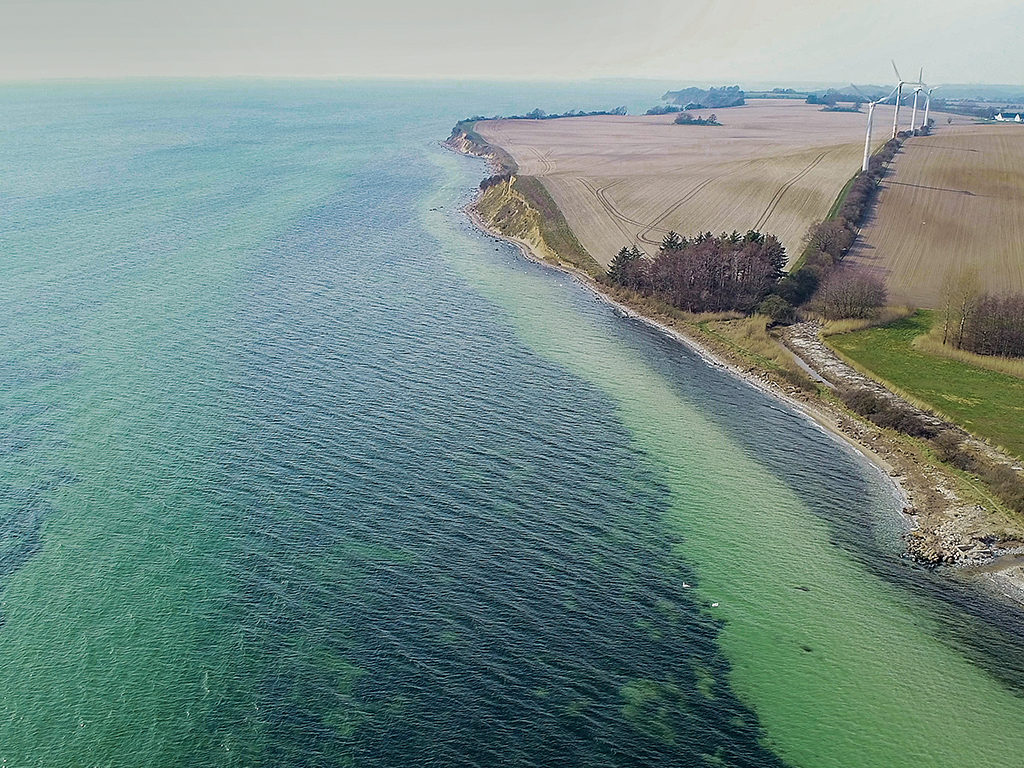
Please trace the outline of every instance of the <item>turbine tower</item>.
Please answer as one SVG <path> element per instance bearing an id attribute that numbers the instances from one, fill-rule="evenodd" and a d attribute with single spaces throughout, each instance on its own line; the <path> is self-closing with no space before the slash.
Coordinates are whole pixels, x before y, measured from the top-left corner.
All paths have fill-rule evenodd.
<path id="1" fill-rule="evenodd" d="M 926 101 L 923 122 L 921 128 L 927 128 L 929 119 L 930 104 L 930 100 L 932 92 L 941 86 L 936 86 L 929 89 L 926 93 Z"/>
<path id="2" fill-rule="evenodd" d="M 871 141 L 873 117 L 873 113 L 876 105 L 889 99 L 897 92 L 898 86 L 883 98 L 872 101 L 868 101 L 867 125 L 865 143 L 862 166 L 862 172 L 868 171 L 871 148 Z M 851 83 L 852 87 L 859 92 L 861 91 L 857 86 Z"/>
<path id="3" fill-rule="evenodd" d="M 896 138 L 898 131 L 898 119 L 900 103 L 902 95 L 902 88 L 905 82 L 900 75 L 893 59 L 891 60 L 893 68 L 897 76 L 896 97 L 892 134 L 892 138 Z"/>
<path id="4" fill-rule="evenodd" d="M 911 125 L 911 132 L 916 131 L 917 127 L 916 122 L 916 118 L 918 107 L 919 96 L 924 84 L 923 83 L 923 66 L 920 71 L 918 81 L 915 85 L 913 107 Z"/>

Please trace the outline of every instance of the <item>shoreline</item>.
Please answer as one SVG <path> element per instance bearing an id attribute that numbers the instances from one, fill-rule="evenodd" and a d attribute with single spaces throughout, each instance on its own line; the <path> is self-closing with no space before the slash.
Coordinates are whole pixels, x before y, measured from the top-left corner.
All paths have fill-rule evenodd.
<path id="1" fill-rule="evenodd" d="M 713 350 L 691 337 L 657 319 L 641 313 L 600 290 L 588 275 L 570 265 L 554 264 L 539 257 L 525 241 L 502 234 L 490 227 L 476 209 L 476 199 L 463 207 L 463 211 L 478 229 L 489 236 L 515 246 L 524 258 L 536 264 L 568 275 L 600 301 L 620 311 L 626 318 L 635 320 L 666 335 L 695 354 L 709 366 L 722 369 L 756 389 L 782 401 L 805 417 L 824 432 L 838 439 L 887 477 L 898 497 L 906 508 L 909 497 L 907 490 L 893 473 L 894 467 L 870 447 L 862 444 L 838 428 L 829 414 L 789 395 L 772 384 L 720 356 Z M 913 525 L 913 516 L 901 511 L 900 516 L 910 529 Z"/>
<path id="2" fill-rule="evenodd" d="M 709 365 L 720 368 L 762 392 L 776 398 L 855 453 L 886 478 L 902 508 L 897 514 L 906 531 L 904 555 L 926 567 L 940 565 L 946 577 L 968 582 L 1024 607 L 1024 547 L 989 548 L 982 554 L 957 543 L 973 537 L 956 529 L 968 525 L 978 516 L 977 506 L 960 499 L 945 479 L 931 476 L 944 470 L 918 461 L 900 441 L 834 404 L 815 396 L 796 397 L 765 371 L 744 368 L 699 339 L 604 292 L 591 275 L 571 264 L 543 258 L 527 240 L 503 233 L 489 223 L 477 208 L 484 192 L 480 189 L 462 210 L 476 228 L 488 236 L 515 246 L 524 259 L 567 275 L 603 303 L 680 343 Z M 507 170 L 493 155 L 462 142 L 457 146 L 450 140 L 441 144 L 451 152 L 483 158 L 497 174 Z M 820 378 L 820 373 L 791 351 L 799 362 Z M 943 563 L 942 556 L 948 556 L 952 561 Z"/>
<path id="3" fill-rule="evenodd" d="M 714 351 L 693 338 L 657 319 L 641 313 L 600 290 L 588 275 L 570 265 L 562 264 L 557 265 L 545 260 L 534 253 L 529 244 L 519 239 L 505 235 L 491 228 L 476 209 L 476 200 L 465 205 L 463 210 L 478 229 L 486 234 L 516 247 L 524 258 L 536 264 L 568 275 L 600 301 L 622 312 L 626 318 L 638 321 L 668 336 L 694 353 L 710 366 L 723 369 L 757 389 L 780 400 L 801 413 L 824 431 L 838 438 L 889 477 L 899 497 L 906 502 L 909 496 L 902 484 L 894 480 L 891 474 L 893 467 L 868 446 L 863 445 L 836 427 L 834 421 L 822 411 L 811 407 L 809 403 L 796 399 L 768 382 L 720 356 Z M 904 519 L 911 523 L 911 516 L 903 514 Z"/>

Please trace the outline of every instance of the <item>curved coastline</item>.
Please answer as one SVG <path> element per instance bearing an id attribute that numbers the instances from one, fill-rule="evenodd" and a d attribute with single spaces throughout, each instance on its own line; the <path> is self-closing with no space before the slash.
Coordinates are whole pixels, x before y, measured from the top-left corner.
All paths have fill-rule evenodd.
<path id="1" fill-rule="evenodd" d="M 903 503 L 899 521 L 905 528 L 905 555 L 928 567 L 940 565 L 948 577 L 970 582 L 1024 609 L 1024 569 L 1020 558 L 1024 547 L 991 545 L 993 531 L 977 532 L 980 507 L 958 497 L 955 480 L 948 471 L 921 460 L 907 445 L 834 402 L 815 395 L 800 394 L 797 389 L 788 389 L 766 370 L 743 365 L 730 357 L 727 350 L 713 348 L 708 342 L 636 307 L 630 306 L 603 290 L 591 274 L 561 259 L 545 258 L 530 241 L 500 231 L 478 209 L 484 193 L 481 189 L 463 210 L 477 229 L 495 239 L 514 245 L 525 259 L 568 275 L 597 299 L 613 307 L 625 317 L 641 322 L 688 348 L 709 365 L 723 369 L 752 386 L 776 398 L 836 440 L 846 445 L 886 477 L 896 497 Z M 442 146 L 452 151 L 485 159 L 495 174 L 514 174 L 518 169 L 507 153 L 465 133 L 458 125 Z M 809 372 L 817 377 L 820 373 L 812 368 Z"/>

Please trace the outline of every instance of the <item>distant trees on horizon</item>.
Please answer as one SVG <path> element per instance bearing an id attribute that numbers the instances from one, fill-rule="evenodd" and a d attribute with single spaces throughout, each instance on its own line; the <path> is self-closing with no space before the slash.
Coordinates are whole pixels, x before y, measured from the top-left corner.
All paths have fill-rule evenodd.
<path id="1" fill-rule="evenodd" d="M 865 100 L 863 96 L 846 93 L 837 89 L 831 88 L 822 93 L 810 93 L 806 99 L 806 103 L 823 105 L 829 107 L 834 107 L 839 103 L 845 103 L 856 104 L 858 109 Z"/>
<path id="2" fill-rule="evenodd" d="M 649 116 L 658 115 L 672 114 L 681 112 L 684 109 L 678 105 L 658 105 L 647 110 L 645 114 Z"/>
<path id="3" fill-rule="evenodd" d="M 685 110 L 700 109 L 724 108 L 743 105 L 745 101 L 745 92 L 737 85 L 722 87 L 711 87 L 707 89 L 692 87 L 666 92 L 661 99 L 671 104 L 680 106 Z"/>
<path id="4" fill-rule="evenodd" d="M 626 106 L 619 106 L 612 109 L 588 111 L 572 110 L 561 113 L 549 114 L 538 108 L 531 111 L 523 115 L 515 115 L 507 116 L 503 119 L 515 120 L 522 119 L 544 120 L 574 117 L 580 117 L 610 115 L 623 116 L 628 113 Z"/>
<path id="5" fill-rule="evenodd" d="M 572 110 L 560 113 L 548 113 L 538 107 L 524 114 L 506 115 L 496 114 L 492 116 L 475 115 L 459 121 L 459 125 L 494 120 L 545 120 L 575 117 L 602 116 L 606 115 L 623 116 L 628 114 L 627 106 L 619 106 L 611 109 L 590 111 Z"/>
<path id="6" fill-rule="evenodd" d="M 722 124 L 718 121 L 716 113 L 711 113 L 707 119 L 700 116 L 695 116 L 688 112 L 681 112 L 674 120 L 674 124 L 691 125 L 700 125 L 719 126 Z"/>

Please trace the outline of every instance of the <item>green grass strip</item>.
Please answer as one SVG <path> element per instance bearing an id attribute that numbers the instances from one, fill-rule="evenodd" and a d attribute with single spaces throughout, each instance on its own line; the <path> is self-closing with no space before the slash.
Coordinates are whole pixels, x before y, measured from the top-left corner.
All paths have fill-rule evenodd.
<path id="1" fill-rule="evenodd" d="M 877 328 L 826 337 L 826 343 L 842 356 L 889 387 L 932 410 L 976 435 L 986 439 L 1018 457 L 1024 457 L 1024 379 L 955 360 L 922 352 L 913 346 L 914 339 L 930 330 L 935 317 L 934 312 L 922 310 L 911 316 Z"/>

